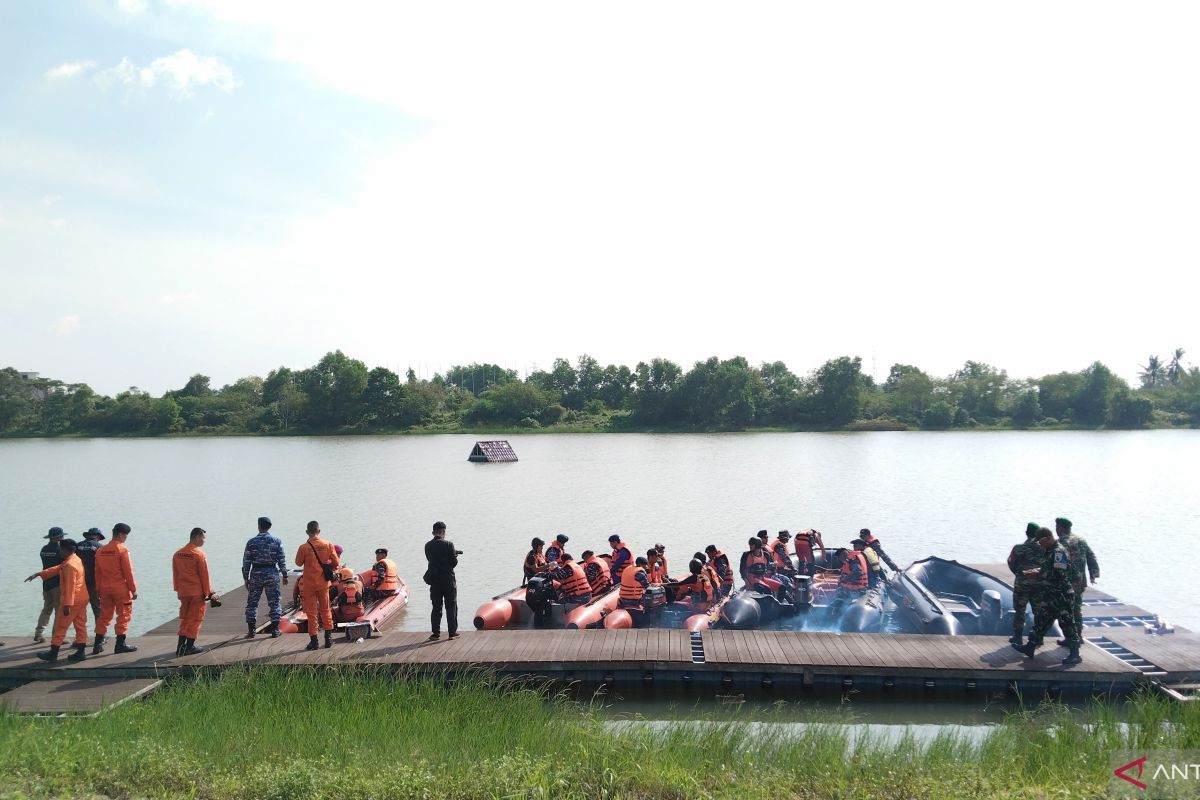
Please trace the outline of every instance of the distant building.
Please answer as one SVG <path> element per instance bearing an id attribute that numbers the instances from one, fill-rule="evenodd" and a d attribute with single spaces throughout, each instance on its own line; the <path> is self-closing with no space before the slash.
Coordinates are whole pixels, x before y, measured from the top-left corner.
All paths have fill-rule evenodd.
<path id="1" fill-rule="evenodd" d="M 495 440 L 491 441 L 477 441 L 469 456 L 469 461 L 479 463 L 514 462 L 518 460 L 517 456 L 507 440 Z"/>
<path id="2" fill-rule="evenodd" d="M 40 373 L 36 372 L 19 372 L 19 374 L 23 379 L 28 380 L 36 380 L 40 378 Z"/>

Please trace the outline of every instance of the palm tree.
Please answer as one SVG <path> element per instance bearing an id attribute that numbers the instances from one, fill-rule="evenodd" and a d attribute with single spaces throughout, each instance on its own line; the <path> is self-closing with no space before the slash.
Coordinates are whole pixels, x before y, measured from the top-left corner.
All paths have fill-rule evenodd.
<path id="1" fill-rule="evenodd" d="M 1172 384 L 1178 384 L 1183 371 L 1183 367 L 1181 360 L 1186 352 L 1181 348 L 1177 348 L 1174 352 L 1173 356 L 1166 369 L 1166 379 Z"/>
<path id="2" fill-rule="evenodd" d="M 1151 388 L 1157 386 L 1162 383 L 1164 374 L 1162 365 L 1159 359 L 1156 355 L 1149 355 L 1148 362 L 1142 369 L 1140 376 L 1140 380 L 1143 388 Z"/>

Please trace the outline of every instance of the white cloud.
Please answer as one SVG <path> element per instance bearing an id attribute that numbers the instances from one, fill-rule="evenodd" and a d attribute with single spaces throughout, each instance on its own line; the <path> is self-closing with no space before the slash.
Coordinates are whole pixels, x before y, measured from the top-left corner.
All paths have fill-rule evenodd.
<path id="1" fill-rule="evenodd" d="M 80 324 L 80 318 L 78 314 L 73 314 L 59 318 L 54 324 L 53 328 L 60 336 L 68 336 L 78 329 Z"/>
<path id="2" fill-rule="evenodd" d="M 160 296 L 159 300 L 162 305 L 169 306 L 189 305 L 199 301 L 199 294 L 194 291 Z"/>
<path id="3" fill-rule="evenodd" d="M 145 11 L 148 3 L 144 0 L 117 0 L 117 5 L 120 10 L 128 14 L 135 15 L 139 14 Z"/>
<path id="4" fill-rule="evenodd" d="M 94 69 L 97 65 L 95 61 L 88 61 L 67 62 L 47 71 L 44 76 L 50 79 L 67 79 L 75 77 Z"/>
<path id="5" fill-rule="evenodd" d="M 187 98 L 194 94 L 195 89 L 208 86 L 227 92 L 237 88 L 240 84 L 229 66 L 214 56 L 200 57 L 186 48 L 166 56 L 155 59 L 148 66 L 140 67 L 123 57 L 118 64 L 97 73 L 94 79 L 103 90 L 116 86 L 149 90 L 158 87 L 164 88 L 172 97 Z"/>

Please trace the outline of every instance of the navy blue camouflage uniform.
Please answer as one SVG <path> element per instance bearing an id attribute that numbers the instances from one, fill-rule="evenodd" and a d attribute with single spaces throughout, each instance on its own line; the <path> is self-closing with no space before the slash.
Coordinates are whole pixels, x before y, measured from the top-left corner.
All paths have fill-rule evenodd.
<path id="1" fill-rule="evenodd" d="M 280 594 L 280 579 L 287 569 L 284 553 L 280 539 L 268 532 L 261 532 L 247 542 L 243 556 L 242 575 L 248 589 L 245 617 L 247 623 L 252 625 L 257 623 L 257 610 L 262 593 L 265 589 L 269 607 L 270 621 L 277 624 L 283 615 Z"/>

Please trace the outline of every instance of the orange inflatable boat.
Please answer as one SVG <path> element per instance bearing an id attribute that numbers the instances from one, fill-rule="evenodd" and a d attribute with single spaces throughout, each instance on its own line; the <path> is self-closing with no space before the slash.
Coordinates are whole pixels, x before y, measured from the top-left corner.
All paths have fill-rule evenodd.
<path id="1" fill-rule="evenodd" d="M 364 602 L 360 612 L 358 608 L 348 609 L 340 609 L 335 600 L 331 607 L 335 625 L 338 630 L 345 631 L 348 638 L 357 633 L 353 638 L 370 638 L 372 634 L 382 631 L 391 621 L 396 614 L 407 606 L 410 593 L 404 580 L 397 577 L 398 587 L 395 594 Z M 307 633 L 308 618 L 306 613 L 300 608 L 297 595 L 293 602 L 293 606 L 280 622 L 280 630 L 286 633 L 298 632 Z M 374 576 L 370 569 L 356 575 L 360 583 L 366 583 Z"/>
<path id="2" fill-rule="evenodd" d="M 474 618 L 474 626 L 480 630 L 497 630 L 507 628 L 541 627 L 575 629 L 599 627 L 608 613 L 616 608 L 619 588 L 614 587 L 585 605 L 567 606 L 558 601 L 548 579 L 536 577 L 531 579 L 526 587 L 519 587 L 496 597 L 480 606 Z"/>

